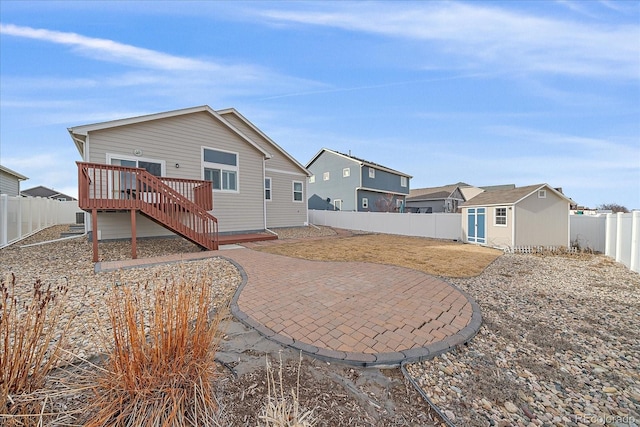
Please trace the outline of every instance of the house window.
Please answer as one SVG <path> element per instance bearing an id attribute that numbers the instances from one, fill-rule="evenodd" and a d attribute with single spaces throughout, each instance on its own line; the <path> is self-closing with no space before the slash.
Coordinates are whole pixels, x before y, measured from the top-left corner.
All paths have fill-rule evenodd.
<path id="1" fill-rule="evenodd" d="M 349 177 L 350 175 L 350 168 L 344 168 L 343 171 L 343 177 Z"/>
<path id="2" fill-rule="evenodd" d="M 333 201 L 334 209 L 334 210 L 341 211 L 342 209 L 342 205 L 343 201 L 340 199 L 336 199 Z"/>
<path id="3" fill-rule="evenodd" d="M 311 184 L 315 183 L 315 175 L 313 175 L 309 177 L 309 183 Z"/>
<path id="4" fill-rule="evenodd" d="M 371 167 L 370 168 L 369 166 L 368 171 L 369 178 L 375 178 L 375 169 Z"/>
<path id="5" fill-rule="evenodd" d="M 506 226 L 507 224 L 507 209 L 506 207 L 502 207 L 500 208 L 495 208 L 495 222 L 494 224 L 498 226 Z"/>
<path id="6" fill-rule="evenodd" d="M 265 200 L 269 200 L 268 201 L 272 200 L 272 196 L 271 192 L 272 192 L 271 182 L 271 178 L 265 178 Z"/>
<path id="7" fill-rule="evenodd" d="M 299 181 L 293 181 L 293 201 L 296 202 L 302 202 L 303 200 L 303 183 Z"/>
<path id="8" fill-rule="evenodd" d="M 401 187 L 407 187 L 408 183 L 407 177 L 403 176 L 400 177 L 401 181 Z"/>
<path id="9" fill-rule="evenodd" d="M 330 172 L 324 172 L 323 175 L 323 181 L 327 181 L 330 180 Z"/>
<path id="10" fill-rule="evenodd" d="M 203 148 L 204 179 L 212 182 L 213 190 L 236 192 L 238 189 L 238 153 L 229 152 L 211 149 Z"/>
<path id="11" fill-rule="evenodd" d="M 538 198 L 546 198 L 546 190 L 539 190 L 538 193 Z"/>
<path id="12" fill-rule="evenodd" d="M 367 209 L 368 207 L 368 198 L 362 198 L 362 207 L 363 209 Z"/>

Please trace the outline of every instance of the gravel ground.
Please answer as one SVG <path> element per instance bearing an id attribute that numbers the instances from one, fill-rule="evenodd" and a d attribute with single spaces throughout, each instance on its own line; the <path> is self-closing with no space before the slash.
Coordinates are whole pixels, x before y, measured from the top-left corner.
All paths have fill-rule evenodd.
<path id="1" fill-rule="evenodd" d="M 482 275 L 469 279 L 446 279 L 469 293 L 481 306 L 484 322 L 478 335 L 466 346 L 430 361 L 409 366 L 409 370 L 433 401 L 459 426 L 603 426 L 636 426 L 640 424 L 640 275 L 605 257 L 589 255 L 563 256 L 504 255 L 487 268 Z"/>
<path id="2" fill-rule="evenodd" d="M 480 276 L 468 279 L 444 279 L 466 290 L 481 305 L 484 323 L 478 335 L 466 346 L 430 361 L 409 365 L 408 370 L 433 400 L 457 426 L 636 426 L 640 424 L 640 275 L 602 256 L 592 255 L 558 256 L 519 255 L 509 254 L 499 258 Z M 64 227 L 56 226 L 0 251 L 0 274 L 15 273 L 21 285 L 20 291 L 28 293 L 36 277 L 53 284 L 62 283 L 69 285 L 68 315 L 75 314 L 69 337 L 72 352 L 84 358 L 96 352 L 99 346 L 97 331 L 104 326 L 103 296 L 110 287 L 128 283 L 143 283 L 174 274 L 199 275 L 206 271 L 215 277 L 216 294 L 221 302 L 234 293 L 240 279 L 234 267 L 224 260 L 216 259 L 114 272 L 94 274 L 90 245 L 82 238 L 29 247 L 18 246 L 58 237 Z M 139 257 L 170 253 L 197 251 L 197 247 L 181 239 L 155 239 L 138 241 Z M 125 242 L 100 243 L 100 259 L 112 260 L 130 257 L 130 245 Z M 331 229 L 310 227 L 302 229 L 276 229 L 281 238 L 305 238 L 332 235 Z"/>

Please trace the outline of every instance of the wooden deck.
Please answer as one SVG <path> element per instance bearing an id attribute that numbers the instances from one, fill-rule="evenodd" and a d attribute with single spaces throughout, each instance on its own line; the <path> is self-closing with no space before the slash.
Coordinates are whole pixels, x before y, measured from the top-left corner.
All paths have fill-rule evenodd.
<path id="1" fill-rule="evenodd" d="M 269 233 L 251 233 L 247 234 L 240 234 L 218 235 L 218 241 L 219 245 L 239 244 L 242 243 L 262 241 L 273 240 L 277 240 L 279 236 Z"/>

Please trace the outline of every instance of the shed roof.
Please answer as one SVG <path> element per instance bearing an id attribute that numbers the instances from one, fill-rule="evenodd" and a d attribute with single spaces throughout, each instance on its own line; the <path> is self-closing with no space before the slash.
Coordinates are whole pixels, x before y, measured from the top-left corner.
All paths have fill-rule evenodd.
<path id="1" fill-rule="evenodd" d="M 536 184 L 532 185 L 501 190 L 486 191 L 477 195 L 468 201 L 462 204 L 461 207 L 483 206 L 500 205 L 514 205 L 540 189 L 545 189 L 550 191 L 569 202 L 572 200 L 570 199 L 547 184 Z"/>

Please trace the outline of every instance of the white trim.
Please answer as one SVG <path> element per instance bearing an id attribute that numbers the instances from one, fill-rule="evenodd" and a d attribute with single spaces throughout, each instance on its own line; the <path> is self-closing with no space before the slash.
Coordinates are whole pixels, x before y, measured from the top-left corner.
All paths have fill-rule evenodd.
<path id="1" fill-rule="evenodd" d="M 303 181 L 294 181 L 296 180 L 292 181 L 292 202 L 295 203 L 304 203 L 304 186 Z M 301 187 L 300 194 L 301 192 L 301 200 L 295 200 L 295 193 L 296 195 L 295 184 L 299 183 Z"/>
<path id="2" fill-rule="evenodd" d="M 547 194 L 546 189 L 541 189 L 537 190 L 537 195 L 539 199 L 542 199 L 547 197 Z"/>
<path id="3" fill-rule="evenodd" d="M 350 177 L 350 169 L 348 166 L 347 168 L 343 168 L 342 173 L 342 177 L 345 178 Z"/>
<path id="4" fill-rule="evenodd" d="M 273 182 L 271 177 L 266 177 L 265 175 L 264 180 L 264 198 L 266 202 L 271 202 L 273 199 Z M 267 179 L 269 182 L 269 198 L 266 198 L 266 193 L 267 189 L 266 185 Z"/>
<path id="5" fill-rule="evenodd" d="M 512 219 L 511 223 L 512 237 L 512 247 L 515 247 L 516 243 L 516 229 L 515 224 L 516 226 L 516 206 L 512 206 Z"/>
<path id="6" fill-rule="evenodd" d="M 323 172 L 323 181 L 329 181 L 330 179 L 330 173 L 328 170 L 327 172 Z"/>
<path id="7" fill-rule="evenodd" d="M 371 179 L 375 179 L 375 168 L 371 166 L 368 166 L 368 177 Z"/>
<path id="8" fill-rule="evenodd" d="M 405 176 L 400 176 L 400 183 L 401 187 L 405 188 L 408 187 L 408 178 Z"/>
<path id="9" fill-rule="evenodd" d="M 493 226 L 500 227 L 507 227 L 508 225 L 508 207 L 506 206 L 497 206 L 493 208 Z M 504 218 L 506 223 L 502 224 L 498 224 L 497 221 L 498 216 L 497 214 L 497 210 L 499 209 L 504 209 L 505 213 Z"/>
<path id="10" fill-rule="evenodd" d="M 201 146 L 201 179 L 205 181 L 205 169 L 220 169 L 220 189 L 212 188 L 213 192 L 228 193 L 234 194 L 235 193 L 240 193 L 240 156 L 238 152 L 231 151 L 212 147 Z M 204 150 L 216 151 L 224 153 L 233 154 L 236 156 L 236 165 L 220 164 L 218 163 L 208 162 L 204 160 Z M 236 179 L 236 190 L 223 189 L 222 174 L 223 171 L 234 172 Z"/>

